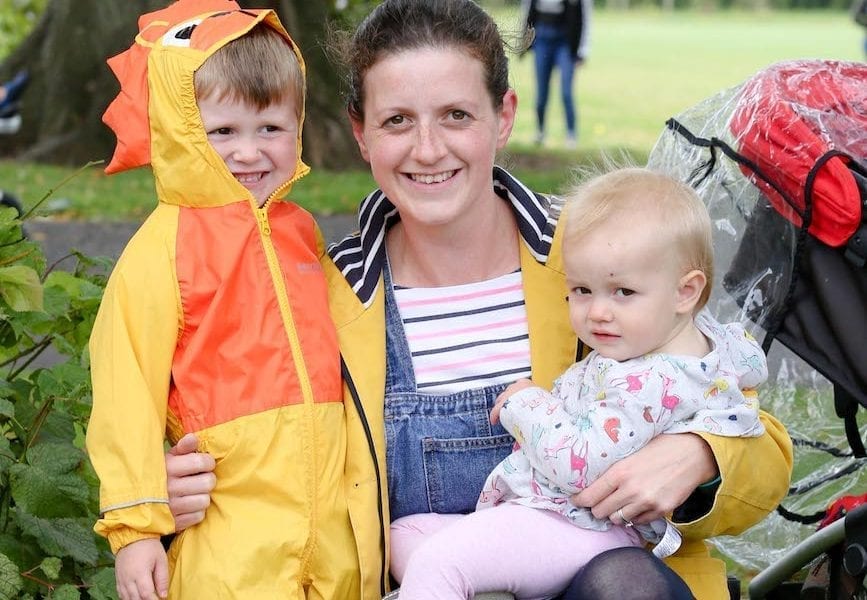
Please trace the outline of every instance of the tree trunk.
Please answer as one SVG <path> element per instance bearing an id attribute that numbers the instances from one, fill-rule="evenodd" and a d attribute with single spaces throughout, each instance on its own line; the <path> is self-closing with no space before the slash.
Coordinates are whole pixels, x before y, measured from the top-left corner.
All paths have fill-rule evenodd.
<path id="1" fill-rule="evenodd" d="M 305 59 L 308 84 L 304 130 L 304 158 L 309 164 L 336 170 L 364 166 L 353 138 L 340 88 L 342 66 L 332 64 L 325 53 L 326 41 L 325 31 L 330 15 L 327 0 L 241 0 L 240 5 L 250 7 L 271 8 L 279 14 L 284 26 L 299 46 Z"/>
<path id="2" fill-rule="evenodd" d="M 50 0 L 44 14 L 32 32 L 0 67 L 0 82 L 25 67 L 30 73 L 30 85 L 22 97 L 21 110 L 23 125 L 17 135 L 0 138 L 0 157 L 77 166 L 89 161 L 111 158 L 115 142 L 113 134 L 101 121 L 102 113 L 120 89 L 105 60 L 129 47 L 137 31 L 138 15 L 167 6 L 167 0 L 126 0 L 122 2 L 99 0 Z M 339 77 L 336 69 L 327 62 L 322 48 L 327 12 L 327 0 L 240 2 L 244 6 L 269 7 L 277 9 L 287 29 L 301 47 L 308 65 L 308 100 L 304 139 L 304 158 L 310 165 L 339 169 L 361 164 L 338 91 Z"/>
<path id="3" fill-rule="evenodd" d="M 25 67 L 30 73 L 30 85 L 22 97 L 21 110 L 23 124 L 19 133 L 2 141 L 2 154 L 28 160 L 78 165 L 91 160 L 108 159 L 113 151 L 114 139 L 110 130 L 101 123 L 101 114 L 119 89 L 116 80 L 105 64 L 105 59 L 128 47 L 137 30 L 137 15 L 158 8 L 165 3 L 160 0 L 129 0 L 123 3 L 98 0 L 51 0 L 34 30 L 7 60 L 0 72 L 10 74 Z"/>

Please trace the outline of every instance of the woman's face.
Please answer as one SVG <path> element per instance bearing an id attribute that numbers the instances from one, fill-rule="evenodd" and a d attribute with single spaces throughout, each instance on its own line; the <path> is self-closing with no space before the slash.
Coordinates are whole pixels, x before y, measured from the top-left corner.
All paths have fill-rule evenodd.
<path id="1" fill-rule="evenodd" d="M 506 144 L 514 122 L 517 101 L 513 90 L 508 90 L 498 110 L 485 85 L 483 63 L 458 49 L 420 48 L 387 55 L 369 69 L 364 80 L 364 123 L 352 120 L 353 133 L 377 183 L 399 210 L 403 222 L 429 226 L 445 226 L 464 218 L 473 219 L 473 211 L 484 210 L 486 199 L 493 199 L 491 173 L 496 152 Z"/>

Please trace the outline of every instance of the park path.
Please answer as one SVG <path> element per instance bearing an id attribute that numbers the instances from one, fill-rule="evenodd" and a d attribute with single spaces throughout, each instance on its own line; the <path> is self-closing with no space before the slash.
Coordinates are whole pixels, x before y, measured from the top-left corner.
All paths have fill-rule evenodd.
<path id="1" fill-rule="evenodd" d="M 139 226 L 139 223 L 124 222 L 55 221 L 34 219 L 27 221 L 25 228 L 30 239 L 40 243 L 49 265 L 68 254 L 71 249 L 76 249 L 89 256 L 105 256 L 116 259 L 130 238 Z M 357 228 L 355 215 L 316 216 L 316 218 L 327 242 L 336 241 Z"/>

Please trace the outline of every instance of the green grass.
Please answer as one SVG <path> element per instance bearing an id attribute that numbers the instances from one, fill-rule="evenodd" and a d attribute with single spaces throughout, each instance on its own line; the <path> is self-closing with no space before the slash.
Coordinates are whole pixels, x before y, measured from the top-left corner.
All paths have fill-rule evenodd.
<path id="1" fill-rule="evenodd" d="M 864 60 L 861 54 L 863 30 L 844 12 L 676 12 L 668 14 L 650 10 L 624 12 L 611 10 L 594 12 L 589 59 L 577 73 L 576 86 L 580 117 L 580 147 L 594 149 L 627 148 L 640 153 L 649 152 L 666 120 L 718 91 L 738 84 L 760 69 L 779 61 L 802 58 Z M 535 131 L 533 56 L 529 54 L 511 61 L 512 84 L 519 92 L 519 114 L 511 145 L 530 145 Z M 559 80 L 555 75 L 550 96 L 547 123 L 553 145 L 561 145 L 565 128 L 559 96 Z M 515 11 L 501 11 L 497 19 L 505 33 L 517 31 Z"/>
<path id="2" fill-rule="evenodd" d="M 106 177 L 99 166 L 87 168 L 76 174 L 77 169 L 46 165 L 0 160 L 0 188 L 18 197 L 28 209 L 49 193 L 49 197 L 35 211 L 37 215 L 48 216 L 54 219 L 120 221 L 142 221 L 156 204 L 152 174 L 149 169 L 139 169 Z M 376 187 L 369 171 L 333 172 L 315 169 L 295 186 L 291 194 L 292 200 L 313 213 L 325 215 L 354 212 L 360 200 Z M 513 167 L 513 172 L 534 189 L 556 191 L 571 179 L 566 159 L 556 153 L 544 155 L 522 156 L 505 153 L 502 164 Z"/>
<path id="3" fill-rule="evenodd" d="M 667 119 L 724 88 L 736 85 L 758 70 L 777 61 L 796 58 L 860 59 L 862 33 L 845 12 L 678 12 L 602 10 L 593 15 L 590 58 L 578 74 L 576 85 L 580 117 L 580 149 L 568 153 L 563 147 L 563 119 L 555 78 L 549 102 L 549 141 L 544 149 L 534 147 L 534 82 L 532 56 L 513 57 L 511 80 L 519 95 L 519 113 L 511 141 L 500 161 L 530 186 L 541 191 L 559 192 L 571 178 L 571 167 L 598 159 L 601 153 L 615 154 L 624 151 L 640 162 L 645 159 Z M 156 203 L 150 172 L 143 169 L 106 178 L 96 166 L 78 175 L 56 192 L 40 209 L 60 219 L 142 220 Z M 369 173 L 362 171 L 334 173 L 315 170 L 293 190 L 293 199 L 312 212 L 322 214 L 350 212 L 374 185 Z M 0 186 L 22 198 L 29 207 L 75 170 L 0 160 Z M 517 11 L 497 8 L 495 15 L 506 37 L 517 40 Z"/>

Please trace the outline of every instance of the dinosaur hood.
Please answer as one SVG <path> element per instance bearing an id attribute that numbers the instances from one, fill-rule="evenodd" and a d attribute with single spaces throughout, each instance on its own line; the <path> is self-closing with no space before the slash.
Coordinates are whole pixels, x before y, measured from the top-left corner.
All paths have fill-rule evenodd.
<path id="1" fill-rule="evenodd" d="M 305 66 L 299 50 L 272 10 L 245 10 L 232 0 L 179 0 L 165 9 L 145 14 L 139 18 L 139 32 L 130 48 L 107 61 L 121 85 L 121 91 L 105 112 L 102 120 L 115 132 L 118 147 L 105 171 L 110 174 L 150 164 L 155 177 L 157 194 L 161 202 L 192 207 L 212 207 L 251 198 L 251 194 L 233 176 L 207 140 L 196 101 L 194 86 L 194 74 L 204 61 L 227 43 L 244 35 L 259 23 L 264 23 L 283 35 L 291 46 L 305 75 Z M 303 113 L 302 107 L 297 144 L 299 156 L 295 172 L 275 194 L 278 198 L 287 194 L 295 181 L 309 172 L 309 167 L 301 161 Z"/>

